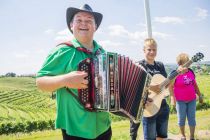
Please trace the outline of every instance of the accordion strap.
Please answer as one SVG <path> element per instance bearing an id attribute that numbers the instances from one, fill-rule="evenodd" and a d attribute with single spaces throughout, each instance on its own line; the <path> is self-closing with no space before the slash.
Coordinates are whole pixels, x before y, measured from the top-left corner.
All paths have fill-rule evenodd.
<path id="1" fill-rule="evenodd" d="M 68 42 L 63 42 L 57 45 L 57 46 L 61 45 L 65 45 L 69 47 L 74 47 L 72 43 L 70 42 L 72 41 L 66 41 Z"/>
<path id="2" fill-rule="evenodd" d="M 79 99 L 78 96 L 77 96 L 68 88 L 65 89 L 77 100 L 80 104 L 81 105 L 83 106 L 85 110 L 92 112 L 96 112 L 96 110 L 94 109 L 86 108 Z"/>
<path id="3" fill-rule="evenodd" d="M 74 98 L 80 102 L 78 96 L 77 96 L 68 88 L 65 89 L 74 97 Z"/>
<path id="4" fill-rule="evenodd" d="M 79 51 L 81 51 L 88 54 L 92 54 L 93 53 L 89 50 L 83 47 L 74 47 L 74 46 L 71 41 L 66 41 L 68 42 L 64 42 L 57 45 L 57 46 L 62 45 L 66 45 L 66 46 L 74 48 L 78 50 Z M 94 55 L 97 55 L 101 53 L 101 48 L 99 48 L 95 53 Z"/>
<path id="5" fill-rule="evenodd" d="M 62 45 L 66 45 L 66 46 L 74 48 L 78 50 L 79 51 L 81 51 L 88 54 L 92 54 L 92 52 L 87 49 L 83 47 L 73 47 L 75 46 L 71 43 L 73 42 L 67 41 L 69 42 L 64 42 L 57 45 L 57 46 Z M 96 110 L 95 109 L 87 108 L 85 106 L 81 101 L 78 96 L 73 93 L 70 89 L 66 87 L 65 89 L 80 103 L 85 109 L 86 110 L 91 112 L 95 112 Z M 101 48 L 99 48 L 95 53 L 95 55 L 97 55 L 101 53 Z"/>

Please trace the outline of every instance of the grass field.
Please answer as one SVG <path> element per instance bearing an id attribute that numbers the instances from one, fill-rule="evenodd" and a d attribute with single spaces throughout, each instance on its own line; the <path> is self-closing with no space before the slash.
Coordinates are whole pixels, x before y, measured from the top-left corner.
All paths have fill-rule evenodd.
<path id="1" fill-rule="evenodd" d="M 47 120 L 55 118 L 55 100 L 51 100 L 51 94 L 41 92 L 36 88 L 35 83 L 35 79 L 27 77 L 17 77 L 13 78 L 0 78 L 0 124 L 6 122 L 18 122 L 38 120 Z M 49 131 L 35 132 L 23 134 L 21 133 L 9 135 L 8 136 L 4 135 L 0 135 L 0 140 L 13 140 L 17 139 L 28 140 L 57 140 L 61 139 L 61 134 L 59 130 L 55 130 L 53 131 Z M 202 136 L 204 139 L 210 139 L 210 134 L 207 136 L 200 131 L 210 133 L 210 110 L 205 110 L 203 111 L 197 111 L 197 124 L 196 135 L 200 140 Z M 123 121 L 117 121 L 112 123 L 113 136 L 112 139 L 115 140 L 129 140 L 129 123 L 128 119 Z M 210 75 L 196 75 L 198 84 L 202 93 L 204 95 L 204 99 L 209 101 L 210 97 Z M 177 119 L 176 115 L 170 115 L 169 128 L 169 133 L 175 135 L 179 134 L 177 123 Z M 139 138 L 142 138 L 142 127 L 139 130 Z M 186 133 L 189 133 L 188 128 Z"/>
<path id="2" fill-rule="evenodd" d="M 52 131 L 34 132 L 33 133 L 27 134 L 19 134 L 6 136 L 4 135 L 0 136 L 0 139 L 3 140 L 17 140 L 15 139 L 22 140 L 59 140 L 62 138 L 60 130 L 56 130 Z M 210 134 L 206 135 L 205 134 L 208 133 L 210 133 L 210 110 L 205 110 L 207 111 L 197 111 L 196 119 L 197 123 L 196 130 L 196 137 L 200 140 L 210 140 Z M 112 125 L 112 129 L 113 133 L 112 140 L 129 140 L 129 122 L 128 120 L 124 120 L 124 121 L 113 122 Z M 170 114 L 169 128 L 169 138 L 173 139 L 170 136 L 173 135 L 177 136 L 179 132 L 177 124 L 177 118 L 175 114 L 171 115 Z M 143 138 L 142 133 L 142 127 L 140 127 L 138 132 L 139 138 L 140 139 L 142 139 Z M 187 135 L 189 135 L 189 130 L 187 126 L 186 129 Z M 206 132 L 202 135 L 200 135 L 201 132 Z"/>
<path id="3" fill-rule="evenodd" d="M 55 118 L 55 100 L 50 99 L 50 94 L 44 93 L 38 90 L 37 89 L 35 85 L 35 79 L 33 78 L 26 77 L 18 78 L 14 77 L 16 78 L 0 78 L 0 111 L 1 109 L 0 118 L 0 122 L 8 121 L 12 122 L 14 121 L 16 122 L 36 120 L 53 119 Z"/>
<path id="4" fill-rule="evenodd" d="M 200 90 L 201 92 L 204 96 L 206 100 L 210 100 L 210 75 L 196 75 L 196 79 Z"/>

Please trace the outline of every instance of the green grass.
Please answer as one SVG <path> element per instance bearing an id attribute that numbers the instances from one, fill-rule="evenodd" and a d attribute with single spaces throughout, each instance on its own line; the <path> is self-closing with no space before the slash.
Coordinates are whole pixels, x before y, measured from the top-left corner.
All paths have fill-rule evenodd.
<path id="1" fill-rule="evenodd" d="M 35 80 L 34 78 L 26 77 L 3 77 L 5 78 L 0 78 L 0 111 L 1 109 L 0 118 L 0 123 L 9 122 L 14 122 L 12 121 L 18 122 L 25 121 L 40 120 L 44 120 L 55 119 L 55 100 L 50 99 L 51 95 L 47 93 L 44 93 L 38 90 L 35 84 Z"/>
<path id="2" fill-rule="evenodd" d="M 13 90 L 11 89 L 18 90 L 34 90 L 32 89 L 36 90 L 35 79 L 30 77 L 3 77 L 5 78 L 0 78 L 0 89 L 3 90 Z"/>
<path id="3" fill-rule="evenodd" d="M 198 75 L 197 73 L 196 77 L 197 83 L 201 92 L 204 96 L 205 99 L 209 100 L 210 98 L 210 75 Z"/>
<path id="4" fill-rule="evenodd" d="M 35 85 L 35 79 L 27 77 L 20 77 L 10 78 L 4 77 L 6 78 L 0 78 L 0 123 L 7 122 L 17 122 L 39 120 L 46 120 L 55 118 L 55 100 L 51 100 L 51 95 L 47 93 L 44 93 L 38 90 Z M 56 140 L 61 139 L 61 133 L 58 129 L 54 131 L 33 132 L 28 134 L 15 134 L 6 136 L 4 135 L 0 135 L 0 140 L 12 140 L 16 139 L 29 140 Z M 122 121 L 113 121 L 112 124 L 113 135 L 112 140 L 129 140 L 129 121 L 127 120 Z M 198 131 L 203 130 L 208 130 L 210 133 L 210 110 L 206 110 L 204 111 L 198 111 L 196 121 L 197 119 L 196 135 L 199 137 Z M 197 73 L 196 77 L 198 85 L 201 91 L 204 96 L 205 101 L 209 101 L 210 97 L 210 75 L 198 75 Z M 169 134 L 179 134 L 179 130 L 177 124 L 177 119 L 176 115 L 170 115 L 169 128 Z M 142 138 L 142 127 L 139 127 L 139 138 Z M 186 131 L 189 136 L 189 130 L 186 126 Z M 112 119 L 117 120 L 116 117 Z"/>
<path id="5" fill-rule="evenodd" d="M 4 135 L 0 136 L 0 139 L 3 140 L 13 140 L 17 139 L 22 140 L 58 140 L 62 138 L 60 130 L 55 130 L 53 131 L 33 132 L 34 133 L 26 134 L 22 134 L 10 135 L 8 136 Z M 199 137 L 199 140 L 203 139 L 208 140 L 209 137 L 200 136 L 199 133 L 200 131 L 204 130 L 208 132 L 210 132 L 210 119 L 209 114 L 210 116 L 210 110 L 205 110 L 207 111 L 197 111 L 196 119 L 197 123 L 196 130 L 195 134 L 198 139 Z M 112 129 L 113 133 L 112 140 L 129 140 L 129 121 L 127 120 L 124 120 L 122 121 L 113 122 L 112 125 Z M 171 115 L 170 114 L 169 125 L 169 134 L 178 135 L 179 133 L 179 131 L 177 123 L 177 118 L 175 114 Z M 138 132 L 138 138 L 141 139 L 142 139 L 142 125 L 141 125 Z M 186 127 L 186 133 L 188 137 L 189 135 L 189 130 L 187 126 Z"/>

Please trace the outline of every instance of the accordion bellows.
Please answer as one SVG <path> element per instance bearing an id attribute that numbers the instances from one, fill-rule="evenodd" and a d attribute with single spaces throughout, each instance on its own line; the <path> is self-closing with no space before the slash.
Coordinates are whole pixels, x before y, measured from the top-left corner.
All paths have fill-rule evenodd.
<path id="1" fill-rule="evenodd" d="M 135 122 L 140 122 L 143 111 L 144 105 L 148 96 L 147 88 L 151 80 L 151 76 L 147 73 L 143 67 L 133 62 L 130 58 L 120 55 L 116 53 L 107 52 L 96 56 L 96 57 L 92 58 L 88 58 L 79 63 L 79 67 L 78 70 L 82 71 L 86 71 L 88 74 L 87 80 L 89 81 L 87 89 L 79 89 L 78 92 L 79 101 L 83 104 L 86 109 L 92 111 L 107 111 L 115 114 L 121 116 L 127 117 L 131 119 Z"/>

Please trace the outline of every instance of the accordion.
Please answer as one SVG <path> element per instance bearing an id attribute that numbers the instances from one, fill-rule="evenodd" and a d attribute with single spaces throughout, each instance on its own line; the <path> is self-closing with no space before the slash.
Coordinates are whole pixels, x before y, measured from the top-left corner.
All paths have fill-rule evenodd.
<path id="1" fill-rule="evenodd" d="M 122 56 L 116 53 L 106 52 L 107 53 L 100 54 L 93 58 L 88 58 L 79 63 L 78 70 L 87 72 L 88 74 L 87 78 L 89 82 L 88 84 L 88 88 L 84 89 L 78 89 L 78 98 L 80 102 L 87 110 L 92 111 L 107 111 L 115 114 L 121 116 L 127 117 L 131 119 L 135 122 L 140 122 L 143 111 L 144 105 L 148 96 L 148 92 L 147 88 L 149 85 L 151 80 L 151 76 L 147 73 L 143 67 L 135 63 L 128 57 Z"/>

